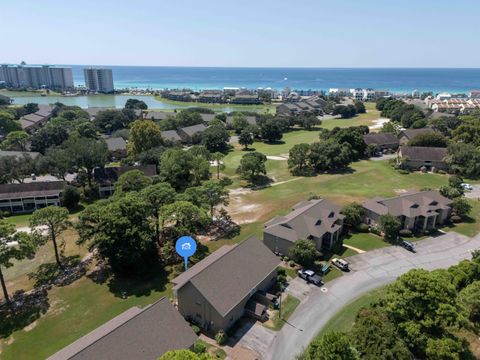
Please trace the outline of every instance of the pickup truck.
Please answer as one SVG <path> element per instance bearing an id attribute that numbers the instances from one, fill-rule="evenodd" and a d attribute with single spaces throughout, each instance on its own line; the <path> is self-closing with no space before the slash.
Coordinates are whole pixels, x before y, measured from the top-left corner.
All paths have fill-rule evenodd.
<path id="1" fill-rule="evenodd" d="M 298 271 L 298 275 L 303 279 L 307 281 L 308 283 L 312 283 L 318 286 L 323 284 L 323 283 L 320 276 L 314 273 L 316 272 L 313 272 L 315 271 L 302 269 Z"/>

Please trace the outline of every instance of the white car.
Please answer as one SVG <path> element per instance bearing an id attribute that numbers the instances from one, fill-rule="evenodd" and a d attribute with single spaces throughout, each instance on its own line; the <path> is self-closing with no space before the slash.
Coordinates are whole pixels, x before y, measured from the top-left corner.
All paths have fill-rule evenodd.
<path id="1" fill-rule="evenodd" d="M 340 269 L 344 271 L 348 271 L 349 269 L 349 263 L 346 261 L 342 259 L 337 258 L 333 258 L 335 259 L 332 259 L 332 264 L 336 266 Z"/>
<path id="2" fill-rule="evenodd" d="M 467 183 L 462 183 L 461 186 L 462 186 L 464 190 L 471 191 L 473 190 L 473 186 Z"/>

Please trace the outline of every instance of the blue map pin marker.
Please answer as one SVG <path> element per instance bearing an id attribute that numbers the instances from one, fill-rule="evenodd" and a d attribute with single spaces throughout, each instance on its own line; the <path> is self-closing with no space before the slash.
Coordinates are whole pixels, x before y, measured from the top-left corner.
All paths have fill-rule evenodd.
<path id="1" fill-rule="evenodd" d="M 185 268 L 185 270 L 187 270 L 188 264 L 188 259 L 189 257 L 194 255 L 196 251 L 197 247 L 197 245 L 195 241 L 192 237 L 188 236 L 181 236 L 176 242 L 176 251 L 180 256 L 184 258 Z"/>

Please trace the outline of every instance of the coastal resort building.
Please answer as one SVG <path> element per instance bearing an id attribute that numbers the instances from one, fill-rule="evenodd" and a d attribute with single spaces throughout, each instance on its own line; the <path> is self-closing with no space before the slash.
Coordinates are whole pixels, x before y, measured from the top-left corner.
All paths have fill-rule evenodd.
<path id="1" fill-rule="evenodd" d="M 340 212 L 340 208 L 327 200 L 323 199 L 313 199 L 315 200 L 303 201 L 295 205 L 290 213 L 284 216 L 278 216 L 264 224 L 263 237 L 263 241 L 268 248 L 273 252 L 288 255 L 291 248 L 297 240 L 306 239 L 313 241 L 317 249 L 321 251 L 326 249 L 329 250 L 341 243 L 341 237 L 343 230 L 343 221 L 344 217 Z"/>
<path id="2" fill-rule="evenodd" d="M 133 307 L 114 318 L 48 358 L 47 360 L 131 360 L 135 359 L 150 360 L 156 360 L 169 350 L 192 349 L 197 337 L 190 326 L 182 317 L 168 299 L 164 297 L 155 303 L 150 305 L 145 308 Z"/>
<path id="3" fill-rule="evenodd" d="M 431 147 L 403 146 L 400 146 L 397 162 L 402 162 L 407 169 L 415 171 L 421 170 L 422 171 L 429 171 L 434 169 L 447 171 L 448 167 L 444 160 L 447 155 L 447 148 Z"/>
<path id="4" fill-rule="evenodd" d="M 257 292 L 267 291 L 276 283 L 277 269 L 281 262 L 257 237 L 252 237 L 239 244 L 224 246 L 193 266 L 173 280 L 174 290 L 179 312 L 189 321 L 196 324 L 208 332 L 214 334 L 221 330 L 227 331 L 239 319 L 243 316 L 249 316 L 265 321 L 268 317 L 266 312 L 267 306 L 254 299 Z"/>
<path id="5" fill-rule="evenodd" d="M 394 151 L 398 150 L 399 144 L 399 140 L 391 133 L 371 133 L 363 135 L 364 142 L 368 145 L 376 145 L 379 152 L 384 152 L 389 150 Z"/>
<path id="6" fill-rule="evenodd" d="M 433 229 L 445 223 L 451 214 L 451 208 L 452 200 L 443 196 L 437 191 L 427 191 L 419 192 L 413 191 L 397 197 L 385 199 L 379 197 L 371 199 L 363 204 L 366 214 L 366 224 L 373 226 L 377 226 L 382 215 L 389 214 L 395 217 L 400 221 L 402 228 L 417 232 L 423 232 L 428 229 Z"/>
<path id="7" fill-rule="evenodd" d="M 61 206 L 61 196 L 66 183 L 62 181 L 49 181 L 47 182 L 36 182 L 13 184 L 4 184 L 0 185 L 0 212 L 4 212 L 14 214 L 30 213 L 38 209 L 49 206 Z"/>
<path id="8" fill-rule="evenodd" d="M 139 166 L 124 166 L 116 167 L 94 168 L 94 178 L 97 183 L 99 187 L 99 193 L 100 197 L 107 197 L 111 196 L 114 192 L 114 186 L 120 176 L 125 173 L 129 171 L 136 170 L 143 172 L 145 176 L 152 177 L 157 175 L 157 170 L 155 165 L 143 165 Z"/>

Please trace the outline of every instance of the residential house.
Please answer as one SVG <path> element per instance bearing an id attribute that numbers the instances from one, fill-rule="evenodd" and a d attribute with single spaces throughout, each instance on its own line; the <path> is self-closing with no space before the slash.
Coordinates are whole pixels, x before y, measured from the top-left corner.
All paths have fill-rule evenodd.
<path id="1" fill-rule="evenodd" d="M 100 107 L 91 107 L 83 109 L 85 111 L 89 114 L 90 120 L 94 121 L 96 117 L 99 112 L 108 110 L 112 110 L 112 108 Z"/>
<path id="2" fill-rule="evenodd" d="M 97 183 L 99 187 L 99 193 L 100 197 L 106 197 L 111 196 L 114 192 L 114 185 L 120 176 L 125 173 L 132 170 L 139 170 L 143 172 L 145 176 L 152 177 L 157 175 L 157 170 L 155 165 L 142 165 L 138 166 L 124 166 L 116 167 L 94 168 L 94 178 Z"/>
<path id="3" fill-rule="evenodd" d="M 400 145 L 407 145 L 409 141 L 418 135 L 425 134 L 433 133 L 436 131 L 432 128 L 428 127 L 423 127 L 425 128 L 413 129 L 406 129 L 400 132 L 399 137 L 399 141 Z"/>
<path id="4" fill-rule="evenodd" d="M 61 205 L 61 194 L 66 183 L 62 181 L 50 181 L 46 182 L 36 182 L 8 184 L 0 184 L 0 211 L 14 214 L 27 213 L 31 213 L 37 209 L 52 205 L 59 206 Z"/>
<path id="5" fill-rule="evenodd" d="M 407 229 L 413 231 L 419 231 L 423 232 L 428 229 L 432 229 L 445 223 L 451 215 L 451 208 L 452 200 L 443 196 L 437 191 L 424 191 L 418 192 L 414 191 L 396 197 L 384 199 L 379 197 L 369 200 L 363 204 L 366 214 L 366 221 L 368 225 L 377 226 L 382 215 L 389 214 L 397 218 L 400 222 L 403 229 Z"/>
<path id="6" fill-rule="evenodd" d="M 189 102 L 192 101 L 192 91 L 187 89 L 185 90 L 166 90 L 161 92 L 161 96 L 164 98 L 172 100 L 177 101 Z"/>
<path id="7" fill-rule="evenodd" d="M 119 159 L 125 157 L 127 154 L 127 144 L 125 140 L 121 137 L 110 137 L 105 139 L 108 149 L 114 158 Z"/>
<path id="8" fill-rule="evenodd" d="M 224 246 L 193 266 L 173 280 L 175 296 L 177 300 L 178 310 L 185 318 L 212 333 L 216 333 L 220 330 L 226 331 L 240 318 L 245 315 L 266 316 L 266 306 L 255 302 L 252 298 L 258 291 L 267 291 L 276 283 L 277 269 L 281 262 L 258 238 L 252 237 L 236 245 Z"/>
<path id="9" fill-rule="evenodd" d="M 130 360 L 134 359 L 151 360 L 156 360 L 170 350 L 191 349 L 198 338 L 190 326 L 177 311 L 167 298 L 163 297 L 158 301 L 144 308 L 133 307 L 117 316 L 48 358 L 47 360 L 91 360 L 95 359 L 112 360 Z"/>
<path id="10" fill-rule="evenodd" d="M 172 112 L 160 111 L 148 111 L 144 113 L 144 119 L 148 120 L 152 120 L 156 121 L 163 120 L 170 117 L 175 117 L 176 113 Z"/>
<path id="11" fill-rule="evenodd" d="M 193 138 L 195 135 L 203 133 L 207 128 L 208 127 L 203 124 L 199 124 L 190 126 L 182 128 L 178 129 L 178 134 L 182 139 L 185 142 L 191 142 Z"/>
<path id="12" fill-rule="evenodd" d="M 244 116 L 249 125 L 255 125 L 257 124 L 256 117 L 254 116 Z M 234 116 L 229 115 L 228 117 L 227 115 L 226 122 L 227 126 L 231 127 L 232 125 L 233 127 L 233 122 Z"/>
<path id="13" fill-rule="evenodd" d="M 340 212 L 340 208 L 324 199 L 313 199 L 315 200 L 303 201 L 295 205 L 290 213 L 284 216 L 276 216 L 271 220 L 264 224 L 263 237 L 263 241 L 268 248 L 276 253 L 289 254 L 291 248 L 297 240 L 306 239 L 313 241 L 318 251 L 326 249 L 330 250 L 340 243 L 343 229 L 343 221 L 344 217 Z"/>
<path id="14" fill-rule="evenodd" d="M 206 90 L 208 91 L 203 91 L 198 95 L 197 100 L 198 102 L 207 103 L 224 103 L 226 99 L 223 91 L 221 90 L 215 91 L 217 90 Z"/>
<path id="15" fill-rule="evenodd" d="M 161 133 L 161 137 L 167 140 L 176 142 L 178 141 L 179 143 L 182 139 L 176 130 L 169 130 L 165 131 L 162 131 Z"/>
<path id="16" fill-rule="evenodd" d="M 39 109 L 37 112 L 25 115 L 20 118 L 19 122 L 23 130 L 27 132 L 32 133 L 39 128 L 46 124 L 48 121 L 54 114 L 57 108 L 49 105 L 38 105 Z"/>
<path id="17" fill-rule="evenodd" d="M 391 133 L 371 133 L 363 135 L 363 139 L 367 145 L 377 145 L 378 150 L 382 152 L 386 150 L 397 150 L 399 146 L 399 141 L 396 136 Z"/>
<path id="18" fill-rule="evenodd" d="M 302 115 L 322 115 L 325 107 L 327 103 L 324 99 L 316 98 L 314 99 L 308 99 L 304 101 L 300 101 L 292 103 L 286 103 L 276 106 L 276 113 L 279 115 L 289 116 Z"/>
<path id="19" fill-rule="evenodd" d="M 261 104 L 262 100 L 255 94 L 237 94 L 230 102 L 234 104 Z"/>
<path id="20" fill-rule="evenodd" d="M 404 161 L 407 168 L 411 170 L 422 170 L 423 167 L 427 170 L 432 170 L 433 168 L 440 170 L 447 171 L 448 167 L 444 160 L 447 155 L 447 148 L 431 147 L 403 146 L 400 146 L 400 149 L 398 153 L 399 161 L 402 160 Z"/>
<path id="21" fill-rule="evenodd" d="M 33 159 L 37 158 L 40 154 L 41 153 L 36 152 L 32 152 L 14 151 L 8 151 L 0 150 L 0 158 L 5 157 L 12 157 L 19 158 L 30 157 Z"/>

